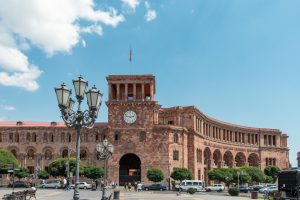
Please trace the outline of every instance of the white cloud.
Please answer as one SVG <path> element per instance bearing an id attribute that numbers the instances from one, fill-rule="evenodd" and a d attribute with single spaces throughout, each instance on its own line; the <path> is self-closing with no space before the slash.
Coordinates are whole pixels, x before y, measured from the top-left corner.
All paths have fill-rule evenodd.
<path id="1" fill-rule="evenodd" d="M 84 33 L 103 35 L 103 30 L 100 24 L 115 27 L 126 19 L 112 7 L 105 10 L 96 9 L 93 0 L 53 0 L 49 1 L 29 0 L 25 1 L 19 0 L 0 0 L 0 5 L 5 5 L 0 7 L 0 84 L 7 86 L 14 86 L 23 88 L 30 91 L 36 91 L 39 87 L 37 80 L 43 71 L 37 66 L 31 64 L 28 58 L 23 51 L 29 50 L 31 45 L 41 48 L 49 57 L 56 53 L 71 53 L 72 48 L 81 41 L 81 34 Z M 84 20 L 85 26 L 80 25 L 80 20 Z"/>
<path id="2" fill-rule="evenodd" d="M 148 1 L 145 1 L 145 5 L 147 12 L 145 15 L 146 22 L 147 20 L 148 22 L 153 20 L 156 19 L 157 15 L 155 10 L 151 9 L 150 5 Z"/>
<path id="3" fill-rule="evenodd" d="M 127 9 L 129 9 L 129 11 L 135 12 L 135 10 L 140 3 L 139 0 L 121 0 L 123 4 L 123 6 Z"/>
<path id="4" fill-rule="evenodd" d="M 0 121 L 6 121 L 8 119 L 5 117 L 0 116 Z"/>
<path id="5" fill-rule="evenodd" d="M 14 111 L 15 109 L 15 107 L 8 105 L 1 105 L 1 108 L 7 111 Z"/>
<path id="6" fill-rule="evenodd" d="M 82 40 L 81 42 L 83 47 L 85 48 L 86 47 L 86 43 L 85 40 Z"/>
<path id="7" fill-rule="evenodd" d="M 89 34 L 95 33 L 99 35 L 100 36 L 104 35 L 103 34 L 103 30 L 101 26 L 99 25 L 92 25 L 90 26 L 89 26 L 81 28 L 80 32 L 87 33 L 91 33 Z"/>

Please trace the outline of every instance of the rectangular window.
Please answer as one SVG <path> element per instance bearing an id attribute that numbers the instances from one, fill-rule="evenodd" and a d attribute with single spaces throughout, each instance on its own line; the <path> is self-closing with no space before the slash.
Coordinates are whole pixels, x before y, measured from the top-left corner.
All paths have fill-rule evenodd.
<path id="1" fill-rule="evenodd" d="M 179 151 L 175 150 L 173 152 L 173 160 L 179 160 Z"/>

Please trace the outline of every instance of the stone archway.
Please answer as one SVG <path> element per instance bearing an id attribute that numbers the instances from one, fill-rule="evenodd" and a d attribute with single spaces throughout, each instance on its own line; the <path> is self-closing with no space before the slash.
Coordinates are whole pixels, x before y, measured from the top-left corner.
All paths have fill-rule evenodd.
<path id="1" fill-rule="evenodd" d="M 219 149 L 216 149 L 213 153 L 213 158 L 214 166 L 218 168 L 221 168 L 222 155 Z"/>
<path id="2" fill-rule="evenodd" d="M 211 163 L 211 151 L 207 146 L 204 150 L 204 164 L 206 164 L 210 169 Z"/>
<path id="3" fill-rule="evenodd" d="M 223 158 L 224 162 L 224 167 L 228 167 L 231 168 L 233 167 L 233 155 L 230 151 L 226 151 L 224 154 Z"/>
<path id="4" fill-rule="evenodd" d="M 119 185 L 125 185 L 125 183 L 140 182 L 141 180 L 141 162 L 140 158 L 136 155 L 131 153 L 129 153 L 122 156 L 119 162 Z"/>
<path id="5" fill-rule="evenodd" d="M 210 180 L 208 178 L 208 172 L 211 168 L 211 155 L 212 157 L 211 151 L 207 146 L 204 150 L 203 154 L 204 158 L 204 165 L 207 165 L 205 166 L 204 167 L 204 179 L 205 185 L 209 185 L 210 184 Z"/>
<path id="6" fill-rule="evenodd" d="M 257 154 L 253 153 L 251 153 L 248 158 L 248 160 L 249 166 L 258 167 L 259 167 L 259 158 Z"/>
<path id="7" fill-rule="evenodd" d="M 246 157 L 242 152 L 238 152 L 235 157 L 236 167 L 240 167 L 245 166 L 246 162 Z"/>
<path id="8" fill-rule="evenodd" d="M 68 156 L 68 149 L 64 149 L 62 152 L 62 158 L 67 158 Z"/>

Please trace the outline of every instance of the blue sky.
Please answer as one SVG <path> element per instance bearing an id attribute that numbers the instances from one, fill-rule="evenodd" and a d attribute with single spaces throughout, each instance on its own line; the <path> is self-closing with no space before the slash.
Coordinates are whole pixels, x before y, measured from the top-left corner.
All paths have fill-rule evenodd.
<path id="1" fill-rule="evenodd" d="M 53 3 L 53 10 L 49 9 L 51 16 L 60 16 L 44 21 L 34 4 L 18 6 L 12 3 L 8 6 L 10 13 L 0 7 L 0 51 L 6 48 L 13 49 L 11 55 L 0 54 L 0 120 L 5 121 L 61 121 L 53 88 L 64 82 L 72 89 L 71 80 L 81 74 L 89 81 L 90 85 L 95 84 L 104 94 L 104 100 L 107 100 L 107 83 L 105 77 L 111 74 L 152 74 L 156 76 L 156 100 L 164 107 L 194 105 L 209 116 L 227 122 L 249 126 L 271 128 L 278 128 L 289 135 L 290 160 L 294 167 L 296 163 L 296 152 L 300 150 L 299 130 L 300 108 L 300 61 L 299 56 L 300 48 L 299 1 L 283 0 L 200 0 L 178 1 L 173 0 L 155 1 L 130 0 L 118 1 L 96 1 L 91 5 L 92 0 L 81 0 L 84 4 L 75 8 L 70 16 L 67 11 L 56 9 L 60 4 Z M 107 108 L 103 102 L 99 121 L 107 121 Z M 42 25 L 55 21 L 59 25 L 49 30 Z M 36 28 L 28 25 L 36 16 L 39 20 Z M 129 50 L 131 46 L 133 53 L 133 62 L 129 63 Z M 18 23 L 22 23 L 19 29 L 15 28 Z"/>

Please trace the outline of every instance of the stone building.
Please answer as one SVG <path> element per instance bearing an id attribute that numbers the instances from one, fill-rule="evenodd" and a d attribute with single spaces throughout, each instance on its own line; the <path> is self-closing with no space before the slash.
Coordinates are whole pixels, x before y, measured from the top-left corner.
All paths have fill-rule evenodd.
<path id="1" fill-rule="evenodd" d="M 206 115 L 194 106 L 163 108 L 155 99 L 156 88 L 154 75 L 111 75 L 107 77 L 109 92 L 109 97 L 106 103 L 108 110 L 108 123 L 96 123 L 94 129 L 83 129 L 81 136 L 81 159 L 85 164 L 100 166 L 104 164 L 97 158 L 96 144 L 106 138 L 115 146 L 115 152 L 108 162 L 108 178 L 121 185 L 131 181 L 142 181 L 147 183 L 146 172 L 148 168 L 155 167 L 160 168 L 164 173 L 167 181 L 174 167 L 185 167 L 192 171 L 194 179 L 201 179 L 208 183 L 207 172 L 211 169 L 228 167 L 255 166 L 263 169 L 269 165 L 276 165 L 282 169 L 287 169 L 289 164 L 287 141 L 288 136 L 277 129 L 257 128 L 249 127 L 227 123 L 214 119 Z M 75 149 L 76 132 L 72 129 L 65 127 L 62 122 L 0 122 L 0 147 L 8 149 L 15 155 L 23 167 L 29 168 L 32 172 L 38 168 L 47 170 L 48 163 L 55 158 L 68 156 L 68 147 Z M 70 155 L 76 155 L 71 150 Z"/>

